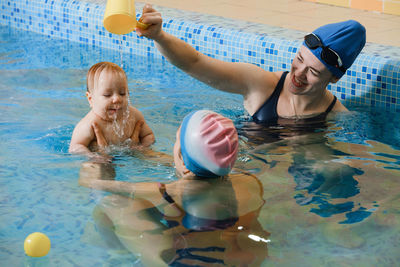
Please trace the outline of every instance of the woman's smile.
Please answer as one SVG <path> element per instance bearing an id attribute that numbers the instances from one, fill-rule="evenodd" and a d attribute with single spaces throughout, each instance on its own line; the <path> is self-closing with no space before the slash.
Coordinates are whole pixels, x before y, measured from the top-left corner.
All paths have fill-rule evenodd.
<path id="1" fill-rule="evenodd" d="M 300 87 L 299 88 L 304 86 L 305 84 L 296 78 L 295 75 L 292 75 L 292 82 L 296 87 Z"/>

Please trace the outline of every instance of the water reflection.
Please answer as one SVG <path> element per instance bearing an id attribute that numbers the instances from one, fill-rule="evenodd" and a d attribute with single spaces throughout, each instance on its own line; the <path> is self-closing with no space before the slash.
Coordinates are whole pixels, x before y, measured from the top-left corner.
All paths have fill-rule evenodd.
<path id="1" fill-rule="evenodd" d="M 144 265 L 149 266 L 165 265 L 174 266 L 213 266 L 217 265 L 240 266 L 260 266 L 267 256 L 268 252 L 267 246 L 270 234 L 263 228 L 258 219 L 260 211 L 264 203 L 262 186 L 259 180 L 253 175 L 245 173 L 236 173 L 224 178 L 202 179 L 181 179 L 171 183 L 163 184 L 155 182 L 141 183 L 120 182 L 114 180 L 115 174 L 113 166 L 108 164 L 84 163 L 81 168 L 80 179 L 81 185 L 114 192 L 114 194 L 104 197 L 94 210 L 93 217 L 97 228 L 111 248 L 125 248 L 138 257 Z"/>
<path id="2" fill-rule="evenodd" d="M 360 182 L 373 173 L 370 169 L 366 168 L 365 158 L 370 161 L 387 163 L 382 168 L 391 169 L 398 169 L 398 164 L 393 164 L 393 160 L 398 162 L 398 150 L 390 149 L 383 153 L 375 151 L 379 153 L 359 153 L 368 149 L 369 145 L 363 144 L 369 140 L 363 131 L 353 131 L 357 126 L 346 120 L 346 125 L 352 124 L 351 130 L 340 127 L 341 121 L 316 122 L 296 124 L 286 122 L 273 125 L 258 125 L 252 122 L 242 121 L 239 125 L 239 133 L 248 152 L 243 152 L 251 158 L 264 166 L 266 175 L 272 176 L 282 173 L 282 168 L 286 168 L 287 177 L 292 177 L 295 184 L 293 198 L 298 205 L 309 207 L 309 211 L 323 217 L 333 217 L 340 215 L 336 220 L 338 224 L 353 224 L 363 221 L 371 215 L 378 205 L 375 200 L 371 201 L 359 201 L 362 193 L 368 192 L 370 188 L 364 188 Z M 358 142 L 362 139 L 361 144 L 356 144 L 349 142 L 342 142 L 342 135 L 359 134 Z M 284 160 L 278 159 L 277 154 L 284 155 Z M 335 138 L 338 131 L 340 136 Z M 353 118 L 357 116 L 350 114 Z"/>
<path id="3" fill-rule="evenodd" d="M 327 139 L 321 134 L 316 134 L 312 144 L 305 145 L 300 143 L 295 142 L 292 146 L 293 151 L 292 156 L 292 164 L 288 169 L 288 173 L 292 176 L 297 185 L 295 190 L 299 192 L 295 195 L 296 202 L 300 205 L 310 205 L 314 207 L 309 210 L 323 217 L 329 217 L 336 214 L 344 213 L 348 219 L 339 223 L 351 223 L 360 222 L 371 214 L 363 206 L 354 211 L 355 205 L 353 201 L 348 201 L 349 198 L 355 196 L 361 192 L 356 177 L 364 173 L 361 169 L 351 167 L 337 160 L 340 157 L 346 156 L 346 154 L 327 145 Z"/>

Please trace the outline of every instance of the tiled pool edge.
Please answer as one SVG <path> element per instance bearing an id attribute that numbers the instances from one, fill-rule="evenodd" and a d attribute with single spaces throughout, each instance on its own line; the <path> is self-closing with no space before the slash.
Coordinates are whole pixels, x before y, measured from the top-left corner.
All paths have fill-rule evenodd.
<path id="1" fill-rule="evenodd" d="M 91 3 L 68 0 L 51 1 L 47 0 L 18 0 L 14 1 L 0 0 L 0 23 L 17 28 L 36 32 L 53 37 L 67 39 L 89 45 L 94 45 L 119 50 L 122 41 L 123 51 L 133 54 L 161 58 L 160 54 L 156 49 L 153 42 L 143 38 L 139 38 L 134 32 L 123 36 L 113 35 L 105 31 L 102 25 L 104 6 Z M 169 18 L 164 16 L 164 29 L 187 42 L 203 53 L 222 60 L 246 62 L 256 64 L 269 71 L 289 70 L 292 59 L 301 43 L 299 40 L 288 40 L 268 35 L 229 29 L 186 20 L 182 18 Z M 337 97 L 352 105 L 356 105 L 382 107 L 400 112 L 400 59 L 363 52 L 346 74 L 337 84 L 332 84 L 328 87 Z"/>

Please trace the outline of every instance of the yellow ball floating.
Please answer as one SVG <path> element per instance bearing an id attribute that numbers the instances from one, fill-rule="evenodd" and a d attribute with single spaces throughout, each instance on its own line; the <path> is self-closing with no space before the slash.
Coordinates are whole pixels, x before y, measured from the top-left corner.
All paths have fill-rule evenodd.
<path id="1" fill-rule="evenodd" d="M 24 248 L 25 252 L 28 256 L 35 257 L 41 257 L 47 255 L 49 251 L 51 246 L 50 239 L 44 234 L 39 232 L 35 232 L 27 236 L 24 243 Z"/>

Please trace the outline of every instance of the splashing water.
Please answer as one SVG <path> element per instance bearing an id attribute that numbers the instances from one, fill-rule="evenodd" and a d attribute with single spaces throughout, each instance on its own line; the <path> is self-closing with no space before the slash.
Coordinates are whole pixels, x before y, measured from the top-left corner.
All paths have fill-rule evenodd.
<path id="1" fill-rule="evenodd" d="M 129 108 L 131 104 L 131 100 L 128 96 L 128 104 L 122 118 L 122 121 L 118 122 L 117 117 L 115 117 L 112 124 L 112 128 L 116 135 L 121 139 L 124 137 L 124 126 L 129 122 L 130 118 L 130 110 Z M 123 60 L 123 45 L 124 41 L 122 35 L 119 35 L 119 52 L 120 66 L 123 70 L 124 67 Z M 131 141 L 130 139 L 126 140 L 121 140 L 120 145 L 124 146 L 128 145 Z M 129 93 L 129 87 L 128 90 L 128 95 Z"/>
<path id="2" fill-rule="evenodd" d="M 124 126 L 127 125 L 128 122 L 130 118 L 130 114 L 129 105 L 127 105 L 126 109 L 123 113 L 122 120 L 120 121 L 119 122 L 116 115 L 112 123 L 112 128 L 115 133 L 118 137 L 120 139 L 122 139 L 124 136 Z M 121 143 L 126 140 L 120 140 L 122 141 Z"/>
<path id="3" fill-rule="evenodd" d="M 112 124 L 112 128 L 114 132 L 118 137 L 118 138 L 122 138 L 124 134 L 124 126 L 123 128 L 124 121 L 121 122 L 123 123 L 118 123 L 118 120 L 116 119 L 114 119 Z"/>
<path id="4" fill-rule="evenodd" d="M 119 35 L 119 46 L 120 62 L 120 67 L 123 68 L 123 36 L 121 35 Z"/>

